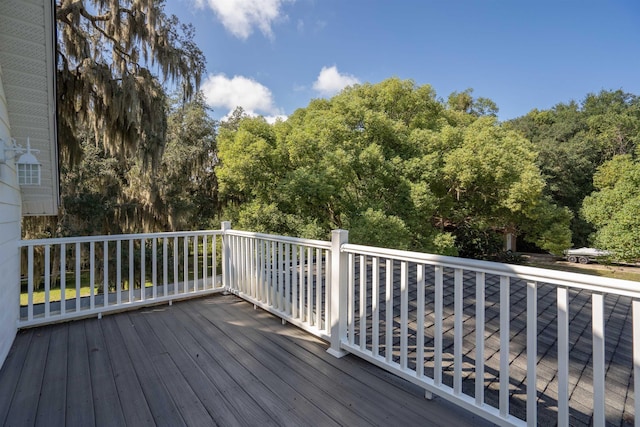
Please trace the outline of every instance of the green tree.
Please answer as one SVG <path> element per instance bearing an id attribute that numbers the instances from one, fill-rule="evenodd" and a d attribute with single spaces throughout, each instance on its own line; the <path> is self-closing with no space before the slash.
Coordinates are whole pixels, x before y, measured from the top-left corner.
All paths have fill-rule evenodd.
<path id="1" fill-rule="evenodd" d="M 611 160 L 602 165 L 594 176 L 594 184 L 597 190 L 584 200 L 582 212 L 585 218 L 595 226 L 596 230 L 593 241 L 596 246 L 613 252 L 615 258 L 628 261 L 637 261 L 640 257 L 640 215 L 640 163 L 629 154 L 616 156 Z"/>
<path id="2" fill-rule="evenodd" d="M 430 86 L 417 86 L 411 81 L 390 79 L 375 85 L 367 84 L 352 86 L 330 100 L 314 100 L 305 108 L 297 110 L 286 121 L 270 125 L 260 118 L 241 118 L 232 125 L 221 125 L 219 140 L 221 165 L 219 169 L 220 195 L 226 206 L 226 215 L 241 227 L 290 235 L 326 238 L 332 228 L 348 228 L 353 242 L 452 254 L 461 253 L 471 256 L 484 256 L 498 250 L 485 244 L 473 247 L 464 234 L 492 236 L 489 240 L 501 242 L 504 231 L 519 232 L 527 229 L 527 237 L 549 250 L 570 246 L 568 232 L 542 238 L 542 231 L 533 225 L 553 215 L 559 227 L 567 227 L 569 215 L 543 196 L 544 181 L 535 163 L 535 154 L 530 143 L 517 133 L 503 128 L 493 117 L 453 108 L 440 102 Z"/>
<path id="3" fill-rule="evenodd" d="M 65 165 L 61 175 L 62 205 L 63 209 L 60 221 L 60 234 L 73 235 L 127 233 L 202 228 L 210 227 L 219 210 L 217 200 L 215 121 L 210 118 L 202 94 L 198 93 L 187 103 L 176 97 L 167 108 L 169 112 L 166 148 L 163 152 L 157 169 L 144 168 L 144 159 L 137 157 L 119 159 L 104 150 L 87 135 L 81 147 L 84 154 L 81 161 L 71 166 Z"/>
<path id="4" fill-rule="evenodd" d="M 112 154 L 122 158 L 141 154 L 147 160 L 156 161 L 161 153 L 165 138 L 166 123 L 165 94 L 162 84 L 165 80 L 173 81 L 181 87 L 184 98 L 189 99 L 198 87 L 205 62 L 203 54 L 193 41 L 193 28 L 180 24 L 175 16 L 167 16 L 163 11 L 163 0 L 57 0 L 56 17 L 58 35 L 57 60 L 58 128 L 62 159 L 68 161 L 77 161 L 82 154 L 81 140 L 86 131 L 93 133 L 95 141 Z"/>
<path id="5" fill-rule="evenodd" d="M 588 94 L 582 102 L 561 103 L 548 110 L 540 111 L 534 110 L 522 117 L 509 122 L 509 126 L 521 132 L 525 137 L 533 142 L 539 154 L 537 163 L 547 183 L 545 192 L 557 204 L 568 208 L 574 214 L 571 226 L 574 243 L 579 246 L 587 246 L 590 235 L 595 229 L 579 215 L 584 198 L 594 191 L 593 177 L 598 167 L 617 154 L 631 153 L 637 145 L 640 132 L 640 100 L 637 96 L 618 90 L 616 91 L 602 91 L 597 94 Z"/>

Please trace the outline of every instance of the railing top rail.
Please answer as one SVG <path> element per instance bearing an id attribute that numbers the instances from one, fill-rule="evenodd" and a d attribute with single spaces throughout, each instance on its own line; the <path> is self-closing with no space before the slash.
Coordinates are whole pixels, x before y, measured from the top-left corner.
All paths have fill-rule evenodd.
<path id="1" fill-rule="evenodd" d="M 351 244 L 344 244 L 341 249 L 342 252 L 386 258 L 403 261 L 442 266 L 452 268 L 458 268 L 491 274 L 518 278 L 524 280 L 582 289 L 588 289 L 596 292 L 613 293 L 640 298 L 640 282 L 576 273 L 510 264 L 439 255 L 382 248 Z"/>
<path id="2" fill-rule="evenodd" d="M 90 236 L 80 236 L 57 238 L 34 239 L 26 240 L 20 240 L 17 247 L 22 247 L 46 245 L 60 244 L 110 241 L 135 240 L 153 238 L 164 238 L 190 236 L 217 235 L 221 235 L 224 233 L 220 230 L 203 230 L 199 231 L 187 231 L 167 232 L 151 233 L 129 234 L 100 235 Z"/>
<path id="3" fill-rule="evenodd" d="M 226 231 L 226 234 L 245 237 L 256 238 L 270 241 L 283 242 L 314 247 L 326 249 L 331 249 L 331 242 L 318 240 L 299 238 L 284 236 L 252 232 L 236 230 L 231 229 Z"/>

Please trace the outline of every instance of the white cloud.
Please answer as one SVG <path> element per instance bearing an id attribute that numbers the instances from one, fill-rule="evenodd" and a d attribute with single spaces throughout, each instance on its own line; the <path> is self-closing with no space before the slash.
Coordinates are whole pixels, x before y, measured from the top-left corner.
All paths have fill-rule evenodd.
<path id="1" fill-rule="evenodd" d="M 331 67 L 323 67 L 313 85 L 313 89 L 315 90 L 324 96 L 332 96 L 348 86 L 360 83 L 359 79 L 352 75 L 348 74 L 341 74 L 335 65 Z"/>
<path id="2" fill-rule="evenodd" d="M 284 3 L 296 1 L 294 0 L 196 0 L 196 5 L 200 7 L 207 5 L 210 9 L 214 11 L 218 18 L 226 29 L 238 38 L 247 39 L 252 33 L 256 26 L 266 37 L 273 38 L 272 25 L 279 20 L 288 18 L 282 11 L 282 7 Z"/>
<path id="3" fill-rule="evenodd" d="M 203 84 L 202 89 L 206 98 L 207 104 L 214 109 L 218 108 L 233 111 L 236 107 L 241 106 L 248 115 L 263 115 L 276 118 L 281 115 L 281 110 L 276 107 L 274 102 L 272 93 L 269 88 L 254 80 L 243 76 L 236 76 L 229 78 L 222 73 L 209 75 Z"/>

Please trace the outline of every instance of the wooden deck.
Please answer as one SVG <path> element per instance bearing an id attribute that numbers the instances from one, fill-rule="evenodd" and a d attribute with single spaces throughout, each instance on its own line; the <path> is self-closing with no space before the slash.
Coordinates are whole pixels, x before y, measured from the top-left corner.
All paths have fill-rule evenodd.
<path id="1" fill-rule="evenodd" d="M 424 400 L 422 390 L 353 356 L 336 359 L 326 353 L 326 343 L 290 325 L 282 325 L 279 319 L 235 297 L 219 295 L 93 319 L 31 329 L 20 332 L 0 373 L 0 424 L 8 426 L 86 426 L 99 425 L 236 426 L 427 425 L 487 425 L 484 421 L 440 399 Z"/>

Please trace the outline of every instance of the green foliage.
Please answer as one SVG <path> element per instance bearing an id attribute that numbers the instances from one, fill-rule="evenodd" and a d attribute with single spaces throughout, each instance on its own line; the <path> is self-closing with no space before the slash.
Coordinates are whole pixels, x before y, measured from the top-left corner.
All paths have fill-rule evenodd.
<path id="1" fill-rule="evenodd" d="M 165 95 L 161 80 L 171 80 L 180 85 L 184 99 L 190 99 L 198 88 L 205 63 L 203 54 L 193 41 L 194 33 L 193 27 L 180 24 L 175 16 L 165 15 L 163 1 L 145 0 L 58 0 L 56 4 L 57 48 L 58 139 L 61 145 L 62 161 L 70 163 L 78 162 L 82 154 L 81 143 L 86 132 L 92 133 L 95 141 L 106 150 L 122 159 L 140 154 L 144 160 L 155 162 L 159 159 L 165 139 L 166 124 Z"/>
<path id="2" fill-rule="evenodd" d="M 57 235 L 76 235 L 107 234 L 210 228 L 219 211 L 217 198 L 215 122 L 210 118 L 202 94 L 196 94 L 192 101 L 184 103 L 177 97 L 166 109 L 170 112 L 167 119 L 168 127 L 165 148 L 158 162 L 160 167 L 154 170 L 144 167 L 144 158 L 140 156 L 120 159 L 106 151 L 88 135 L 82 138 L 81 149 L 84 154 L 81 161 L 71 166 L 63 165 L 61 177 L 62 208 Z"/>
<path id="3" fill-rule="evenodd" d="M 616 156 L 601 166 L 593 178 L 597 191 L 585 198 L 582 211 L 584 217 L 594 225 L 597 230 L 594 236 L 594 243 L 597 247 L 611 251 L 616 259 L 631 261 L 637 261 L 640 257 L 640 198 L 640 162 L 628 154 Z"/>
<path id="4" fill-rule="evenodd" d="M 352 241 L 367 245 L 382 247 L 394 247 L 400 249 L 409 249 L 411 241 L 410 231 L 402 220 L 398 216 L 388 215 L 381 211 L 369 208 L 359 216 L 351 219 L 350 224 L 348 224 L 349 234 Z"/>
<path id="5" fill-rule="evenodd" d="M 391 79 L 375 85 L 355 85 L 329 100 L 313 100 L 307 108 L 297 110 L 287 121 L 269 125 L 262 118 L 235 117 L 232 123 L 222 125 L 218 141 L 221 163 L 218 173 L 221 200 L 226 204 L 226 216 L 244 228 L 283 234 L 328 238 L 331 228 L 350 229 L 350 240 L 357 243 L 479 257 L 502 250 L 502 233 L 528 229 L 528 238 L 541 242 L 544 248 L 571 245 L 566 233 L 557 233 L 558 239 L 544 239 L 533 224 L 546 214 L 558 221 L 558 227 L 567 227 L 568 218 L 562 219 L 554 205 L 548 203 L 546 212 L 540 209 L 545 183 L 535 162 L 536 154 L 531 143 L 519 134 L 500 125 L 491 114 L 496 111 L 490 101 L 469 99 L 471 91 L 452 95 L 448 106 L 442 103 L 429 86 L 417 86 L 411 81 Z"/>
<path id="6" fill-rule="evenodd" d="M 640 134 L 640 97 L 617 90 L 587 95 L 581 103 L 558 104 L 549 110 L 543 111 L 534 110 L 525 116 L 512 121 L 508 124 L 534 143 L 535 149 L 540 153 L 537 161 L 547 185 L 545 193 L 552 198 L 553 202 L 570 210 L 573 216 L 571 227 L 575 246 L 586 246 L 590 235 L 594 230 L 593 225 L 586 222 L 579 214 L 584 199 L 594 191 L 593 178 L 598 167 L 617 154 L 632 153 L 637 145 Z"/>

